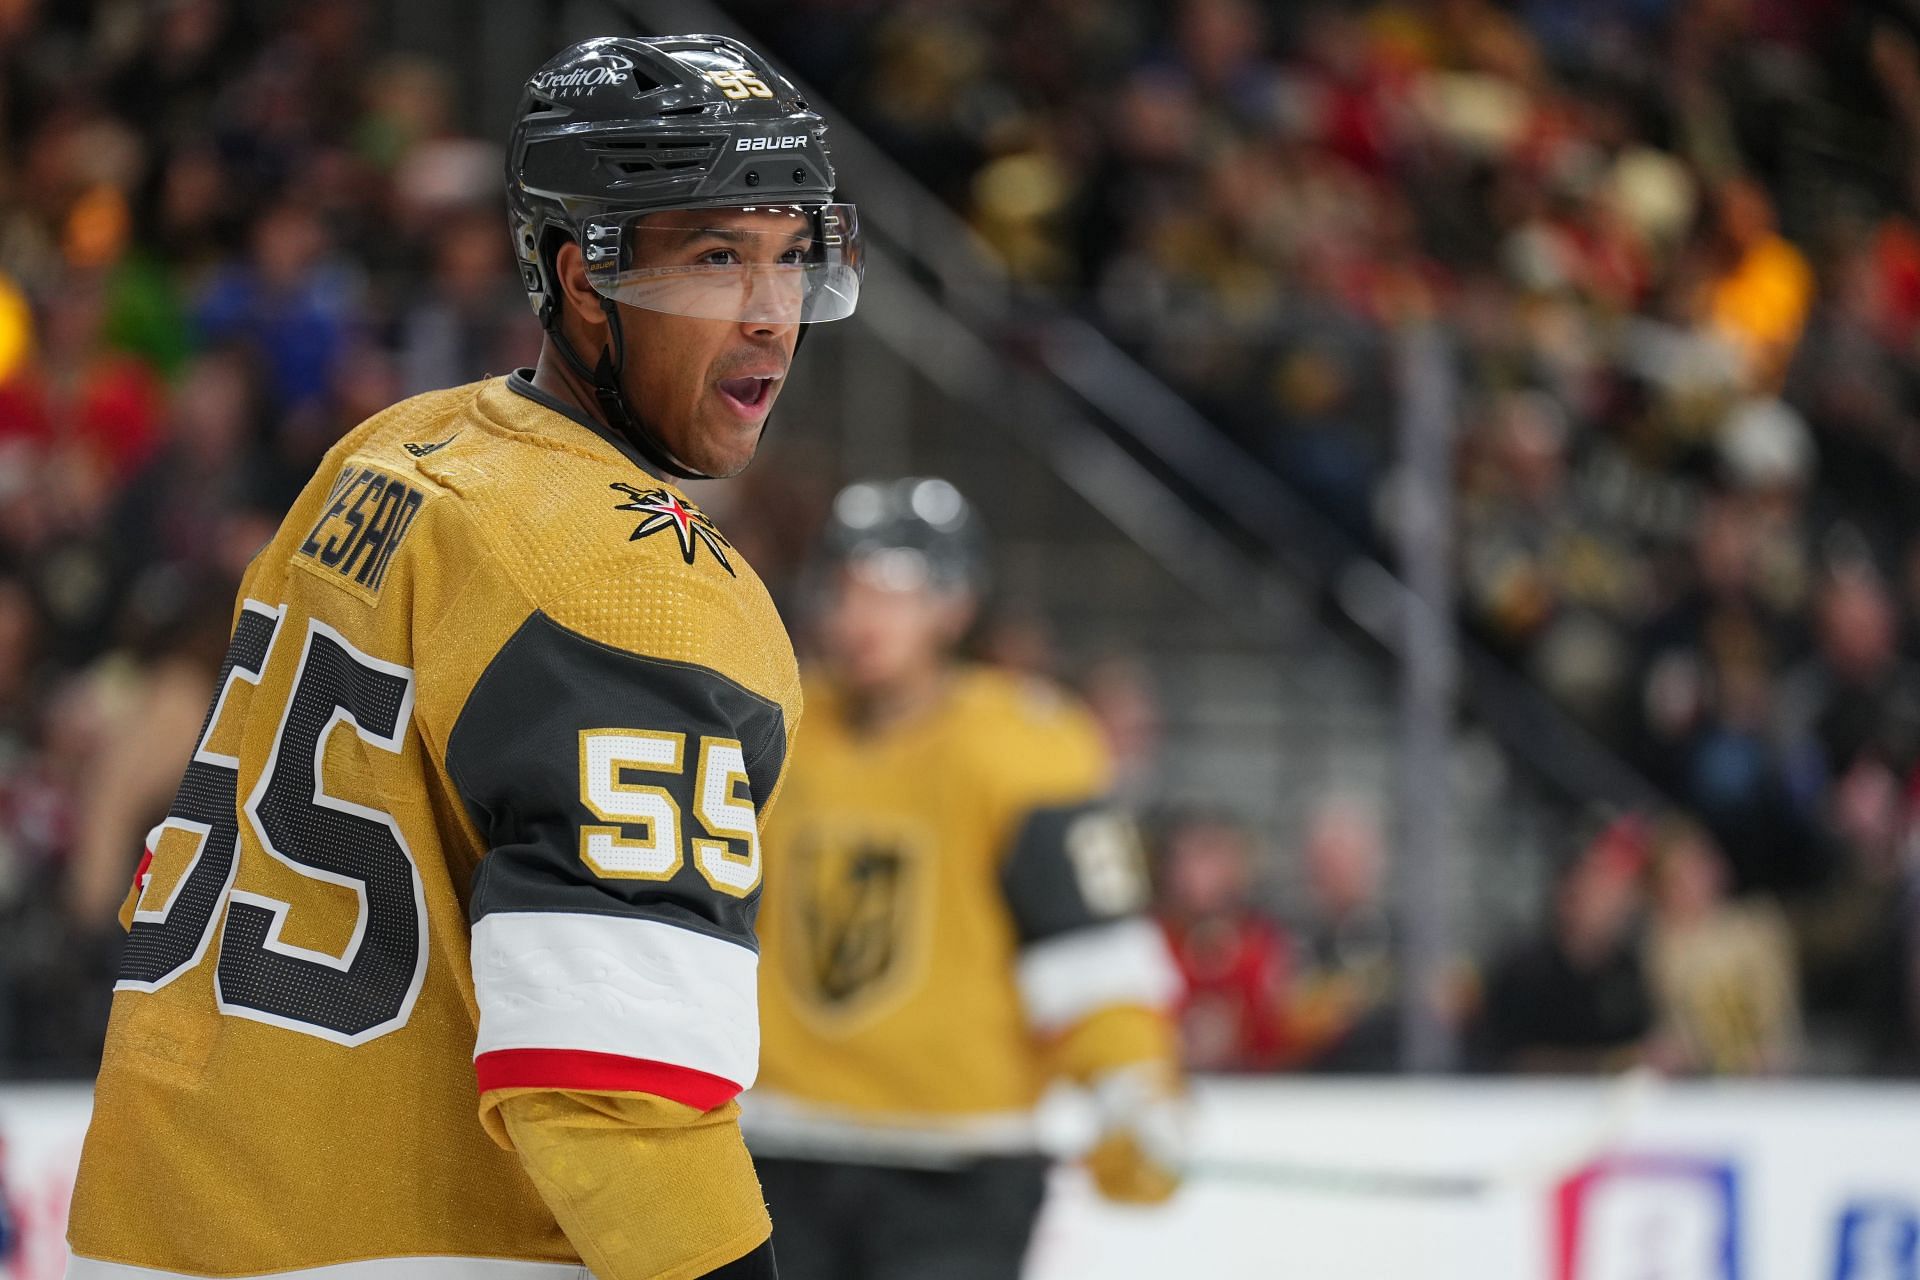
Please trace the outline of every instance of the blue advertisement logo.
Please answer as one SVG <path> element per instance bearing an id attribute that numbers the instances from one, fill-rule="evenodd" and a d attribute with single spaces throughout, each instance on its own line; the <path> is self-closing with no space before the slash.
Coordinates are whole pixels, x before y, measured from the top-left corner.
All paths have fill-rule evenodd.
<path id="1" fill-rule="evenodd" d="M 1833 1280 L 1920 1280 L 1920 1210 L 1906 1200 L 1883 1199 L 1860 1199 L 1847 1204 L 1839 1218 Z"/>

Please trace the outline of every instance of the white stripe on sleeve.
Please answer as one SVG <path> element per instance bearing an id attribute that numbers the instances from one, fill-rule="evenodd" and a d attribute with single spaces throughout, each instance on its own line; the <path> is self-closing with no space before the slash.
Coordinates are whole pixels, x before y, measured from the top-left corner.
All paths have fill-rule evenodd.
<path id="1" fill-rule="evenodd" d="M 476 1056 L 502 1050 L 532 1049 L 604 1053 L 701 1071 L 747 1088 L 755 1079 L 758 1064 L 757 955 L 747 947 L 657 920 L 587 914 L 497 912 L 484 916 L 474 928 L 472 964 L 480 1015 Z"/>
<path id="2" fill-rule="evenodd" d="M 1029 945 L 1019 961 L 1019 985 L 1030 1023 L 1042 1031 L 1059 1031 L 1100 1008 L 1121 1004 L 1137 1004 L 1161 1009 L 1179 995 L 1181 981 L 1160 929 L 1151 920 L 1131 918 L 1075 930 Z"/>

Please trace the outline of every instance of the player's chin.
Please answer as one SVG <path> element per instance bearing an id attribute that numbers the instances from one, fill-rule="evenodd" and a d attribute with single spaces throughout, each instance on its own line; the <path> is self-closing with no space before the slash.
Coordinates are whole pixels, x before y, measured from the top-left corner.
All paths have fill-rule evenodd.
<path id="1" fill-rule="evenodd" d="M 730 478 L 745 470 L 755 456 L 765 425 L 765 418 L 752 422 L 742 421 L 738 418 L 716 415 L 709 422 L 700 444 L 699 456 L 684 459 L 704 475 L 718 479 Z"/>

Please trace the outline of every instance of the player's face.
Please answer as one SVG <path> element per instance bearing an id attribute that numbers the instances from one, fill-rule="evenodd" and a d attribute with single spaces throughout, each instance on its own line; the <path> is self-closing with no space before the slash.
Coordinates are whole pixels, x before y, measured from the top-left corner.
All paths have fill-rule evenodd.
<path id="1" fill-rule="evenodd" d="M 647 423 L 670 451 L 692 469 L 713 477 L 735 476 L 752 460 L 769 414 L 782 389 L 797 341 L 798 325 L 767 320 L 741 321 L 706 319 L 618 304 L 625 338 L 624 382 L 629 403 L 643 407 Z M 636 266 L 667 267 L 734 262 L 769 266 L 791 251 L 792 217 L 776 211 L 742 210 L 675 211 L 647 217 Z"/>
<path id="2" fill-rule="evenodd" d="M 841 569 L 830 591 L 821 620 L 821 636 L 827 662 L 837 678 L 857 692 L 878 693 L 939 669 L 966 626 L 971 608 L 965 596 L 936 590 L 924 582 L 891 581 L 873 566 L 856 563 Z"/>

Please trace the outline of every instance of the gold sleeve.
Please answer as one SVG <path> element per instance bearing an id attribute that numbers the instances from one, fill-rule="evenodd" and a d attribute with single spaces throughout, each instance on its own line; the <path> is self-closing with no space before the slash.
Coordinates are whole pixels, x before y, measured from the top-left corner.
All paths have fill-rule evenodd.
<path id="1" fill-rule="evenodd" d="M 1090 1012 L 1060 1033 L 1051 1044 L 1049 1056 L 1053 1074 L 1086 1086 L 1115 1070 L 1150 1067 L 1163 1072 L 1170 1085 L 1179 1079 L 1177 1040 L 1171 1020 L 1164 1011 L 1137 1004 L 1110 1004 Z"/>
<path id="2" fill-rule="evenodd" d="M 498 1111 L 523 1167 L 596 1280 L 694 1280 L 749 1253 L 771 1236 L 770 1220 L 751 1161 L 739 1132 L 737 1103 L 705 1112 L 654 1096 L 525 1091 L 501 1098 Z"/>

